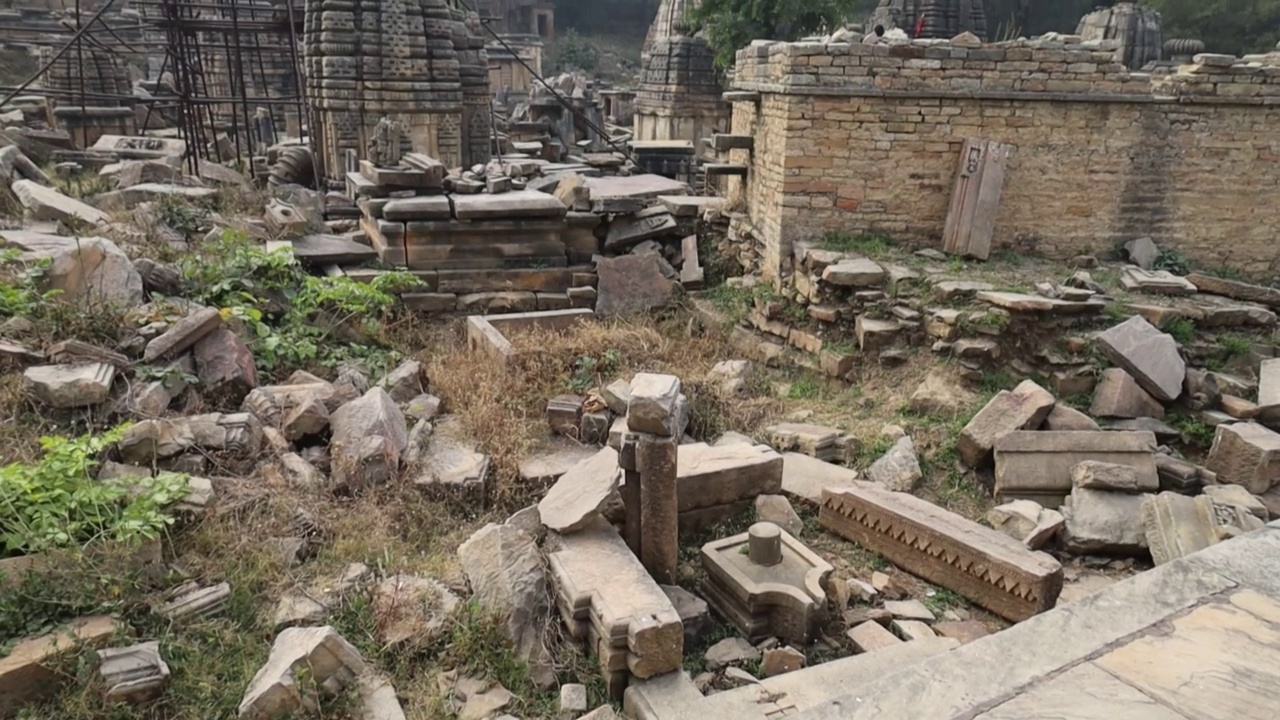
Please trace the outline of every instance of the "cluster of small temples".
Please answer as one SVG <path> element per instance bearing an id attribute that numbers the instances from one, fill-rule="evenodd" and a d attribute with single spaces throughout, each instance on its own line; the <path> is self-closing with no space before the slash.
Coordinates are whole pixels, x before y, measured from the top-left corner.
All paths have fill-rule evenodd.
<path id="1" fill-rule="evenodd" d="M 949 218 L 955 180 L 966 173 L 970 147 L 977 141 L 1004 145 L 1003 184 L 995 187 L 993 238 L 998 245 L 1059 258 L 1110 250 L 1116 243 L 1147 235 L 1200 261 L 1261 273 L 1280 259 L 1271 230 L 1280 222 L 1280 188 L 1274 181 L 1274 164 L 1280 157 L 1276 131 L 1280 124 L 1280 52 L 1241 58 L 1201 53 L 1181 63 L 1157 63 L 1147 72 L 1129 71 L 1120 58 L 1121 41 L 1062 36 L 989 44 L 964 34 L 952 41 L 762 43 L 738 52 L 733 93 L 732 133 L 754 139 L 751 149 L 730 150 L 734 161 L 748 167 L 746 180 L 731 184 L 764 248 L 765 274 L 784 272 L 792 242 L 832 230 L 881 234 L 940 247 Z"/>

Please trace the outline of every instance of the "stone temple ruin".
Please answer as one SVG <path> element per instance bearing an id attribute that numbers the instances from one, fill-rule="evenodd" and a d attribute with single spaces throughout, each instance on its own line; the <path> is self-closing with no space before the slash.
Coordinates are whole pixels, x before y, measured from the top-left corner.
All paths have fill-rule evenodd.
<path id="1" fill-rule="evenodd" d="M 119 310 L 119 341 L 63 336 L 15 312 L 0 321 L 0 360 L 47 422 L 130 421 L 81 474 L 136 490 L 180 471 L 172 535 L 288 509 L 292 517 L 257 549 L 289 572 L 235 628 L 256 643 L 263 664 L 232 701 L 243 720 L 322 714 L 339 694 L 361 718 L 395 720 L 427 711 L 392 687 L 424 657 L 444 663 L 477 608 L 528 673 L 508 689 L 482 667 L 446 669 L 432 683 L 447 717 L 506 720 L 547 705 L 512 693 L 558 693 L 557 720 L 833 720 L 837 718 L 1280 717 L 1280 349 L 1276 344 L 1280 51 L 1236 57 L 1208 52 L 1199 39 L 1162 37 L 1157 13 L 1129 2 L 1087 14 L 1073 33 L 998 41 L 978 0 L 882 0 L 865 23 L 792 42 L 760 40 L 740 49 L 728 74 L 687 20 L 689 1 L 662 0 L 632 82 L 617 88 L 579 71 L 542 77 L 542 46 L 569 24 L 547 0 L 315 0 L 304 2 L 142 0 L 122 12 L 33 7 L 0 14 L 0 41 L 32 56 L 43 72 L 0 104 L 0 174 L 11 197 L 0 244 L 21 263 L 41 263 L 40 293 L 91 315 Z M 59 664 L 93 645 L 88 703 L 179 703 L 170 680 L 200 673 L 130 617 L 87 617 L 18 643 L 0 662 L 0 715 L 48 701 L 70 679 Z M 175 636 L 242 611 L 240 579 L 164 537 L 136 552 L 154 587 L 129 607 L 163 620 Z M 268 270 L 293 273 L 280 290 L 249 269 L 223 283 L 241 294 L 272 291 L 253 311 L 199 285 L 209 248 L 234 245 Z M 329 557 L 337 514 L 374 506 L 358 532 L 393 526 L 416 556 Z M 371 327 L 321 306 L 291 315 L 316 286 L 389 302 L 400 324 Z M 322 327 L 312 364 L 262 362 L 286 340 L 281 320 Z M 405 666 L 382 669 L 338 630 L 367 608 L 369 633 Z M 0 555 L 0 591 L 28 575 L 45 582 L 52 555 Z M 388 350 L 421 330 L 426 348 Z M 358 348 L 328 365 L 327 344 Z M 494 376 L 529 386 L 491 393 Z M 504 420 L 478 423 L 472 401 Z"/>

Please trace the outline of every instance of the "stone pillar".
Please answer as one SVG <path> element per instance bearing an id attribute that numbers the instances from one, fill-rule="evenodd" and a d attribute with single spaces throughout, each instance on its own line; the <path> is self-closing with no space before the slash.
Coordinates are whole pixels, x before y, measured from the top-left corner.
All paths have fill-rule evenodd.
<path id="1" fill-rule="evenodd" d="M 748 546 L 748 553 L 750 561 L 757 565 L 769 567 L 782 563 L 781 529 L 775 523 L 761 522 L 752 525 L 749 529 Z"/>
<path id="2" fill-rule="evenodd" d="M 662 584 L 674 584 L 677 576 L 678 550 L 677 454 L 685 401 L 680 393 L 680 380 L 674 376 L 640 373 L 633 378 L 627 416 L 628 431 L 624 438 L 620 464 L 626 473 L 627 538 L 634 551 L 638 545 L 640 561 L 655 580 Z"/>
<path id="3" fill-rule="evenodd" d="M 641 433 L 637 448 L 637 462 L 640 478 L 640 525 L 642 529 L 640 561 L 659 584 L 675 585 L 677 577 L 679 544 L 678 537 L 677 460 L 678 438 L 664 437 Z"/>

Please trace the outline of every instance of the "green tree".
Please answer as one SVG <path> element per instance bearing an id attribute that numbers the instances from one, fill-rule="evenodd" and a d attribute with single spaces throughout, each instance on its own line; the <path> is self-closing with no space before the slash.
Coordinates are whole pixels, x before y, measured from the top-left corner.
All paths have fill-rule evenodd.
<path id="1" fill-rule="evenodd" d="M 1200 39 L 1205 43 L 1208 52 L 1225 53 L 1238 55 L 1272 51 L 1280 40 L 1280 0 L 1148 0 L 1147 4 L 1157 9 L 1162 15 L 1164 38 L 1182 37 Z"/>
<path id="2" fill-rule="evenodd" d="M 848 21 L 859 20 L 875 4 L 873 0 L 703 0 L 690 13 L 689 19 L 695 29 L 704 33 L 715 54 L 717 64 L 724 69 L 733 64 L 737 50 L 747 46 L 755 39 L 794 40 L 804 35 Z"/>

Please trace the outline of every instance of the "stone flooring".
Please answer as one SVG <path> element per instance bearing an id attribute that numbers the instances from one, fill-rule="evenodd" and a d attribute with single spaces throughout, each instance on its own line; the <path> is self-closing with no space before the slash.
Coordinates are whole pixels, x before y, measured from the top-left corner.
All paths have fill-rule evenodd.
<path id="1" fill-rule="evenodd" d="M 1280 713 L 1280 521 L 1258 531 L 1151 570 L 1072 605 L 1055 609 L 990 637 L 928 659 L 794 716 L 797 720 L 932 719 L 999 720 L 1274 720 Z"/>
<path id="2" fill-rule="evenodd" d="M 773 720 L 1015 720 L 1273 720 L 1280 717 L 1280 521 L 1262 529 L 1150 570 L 965 646 L 937 647 L 913 657 L 890 657 L 879 651 L 769 679 L 752 688 L 701 698 L 684 684 L 677 693 L 671 676 L 628 691 L 628 710 L 640 720 Z M 788 688 L 772 686 L 785 677 Z"/>

